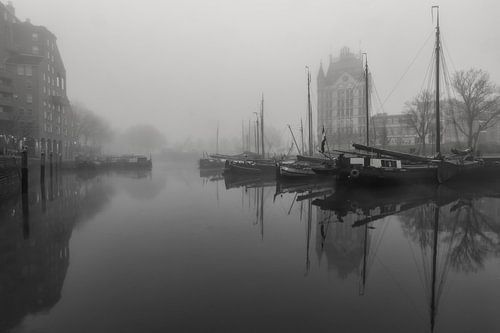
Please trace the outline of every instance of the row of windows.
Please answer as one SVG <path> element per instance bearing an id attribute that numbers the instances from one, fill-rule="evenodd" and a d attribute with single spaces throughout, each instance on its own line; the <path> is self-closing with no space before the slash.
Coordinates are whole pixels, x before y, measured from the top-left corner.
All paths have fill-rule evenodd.
<path id="1" fill-rule="evenodd" d="M 33 76 L 33 67 L 32 65 L 28 65 L 18 64 L 17 67 L 17 75 L 22 76 Z"/>
<path id="2" fill-rule="evenodd" d="M 45 110 L 44 113 L 44 119 L 51 122 L 54 121 L 54 117 L 56 123 L 59 124 L 67 125 L 69 120 L 64 117 L 62 117 L 60 113 L 56 113 L 49 111 Z M 55 114 L 55 118 L 54 116 Z"/>
<path id="3" fill-rule="evenodd" d="M 43 104 L 44 108 L 48 108 L 50 110 L 57 111 L 63 114 L 65 114 L 65 110 L 64 106 L 59 105 L 55 105 L 51 103 L 44 101 Z"/>
<path id="4" fill-rule="evenodd" d="M 61 88 L 64 89 L 64 77 L 61 77 L 58 75 L 53 78 L 49 75 L 47 75 L 44 71 L 43 76 L 43 81 L 46 81 L 53 86 L 56 86 Z"/>
<path id="5" fill-rule="evenodd" d="M 36 42 L 39 41 L 39 34 L 37 32 L 33 32 L 32 35 L 32 41 Z M 52 49 L 53 51 L 55 47 L 55 46 L 53 42 L 50 41 L 52 40 L 47 39 L 46 41 L 47 47 Z"/>
<path id="6" fill-rule="evenodd" d="M 61 133 L 64 135 L 68 135 L 68 129 L 66 128 L 62 128 L 59 126 L 53 126 L 50 122 L 46 122 L 45 124 L 44 122 L 44 131 L 48 133 L 54 133 L 58 135 L 61 135 Z"/>
<path id="7" fill-rule="evenodd" d="M 55 79 L 48 75 L 44 72 L 43 75 L 43 80 L 48 82 L 49 85 L 55 86 L 64 90 L 65 88 L 65 82 L 64 77 L 56 76 Z M 22 76 L 26 76 L 30 77 L 33 76 L 33 66 L 31 65 L 18 64 L 17 67 L 17 75 Z M 51 69 L 53 74 L 54 72 L 54 67 L 51 67 L 49 63 L 48 67 L 49 71 L 49 74 Z M 55 95 L 55 93 L 52 94 Z"/>

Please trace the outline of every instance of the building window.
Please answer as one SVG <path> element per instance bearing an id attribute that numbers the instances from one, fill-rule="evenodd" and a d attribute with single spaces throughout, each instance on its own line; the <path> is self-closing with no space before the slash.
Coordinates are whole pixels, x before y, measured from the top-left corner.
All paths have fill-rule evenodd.
<path id="1" fill-rule="evenodd" d="M 17 65 L 17 74 L 21 76 L 24 75 L 24 66 L 22 65 Z"/>
<path id="2" fill-rule="evenodd" d="M 39 47 L 37 46 L 32 46 L 32 53 L 38 55 L 39 53 Z"/>
<path id="3" fill-rule="evenodd" d="M 32 40 L 34 41 L 38 41 L 38 36 L 39 38 L 38 33 L 34 32 L 36 33 L 32 33 Z"/>
<path id="4" fill-rule="evenodd" d="M 26 101 L 28 104 L 32 104 L 33 100 L 33 96 L 31 94 L 27 94 L 26 97 Z"/>
<path id="5" fill-rule="evenodd" d="M 26 76 L 31 76 L 33 75 L 32 66 L 30 65 L 26 65 L 25 68 L 25 72 Z"/>

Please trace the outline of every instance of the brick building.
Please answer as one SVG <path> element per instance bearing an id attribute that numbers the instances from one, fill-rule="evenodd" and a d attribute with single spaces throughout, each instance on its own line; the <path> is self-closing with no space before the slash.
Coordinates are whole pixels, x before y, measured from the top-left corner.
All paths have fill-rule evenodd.
<path id="1" fill-rule="evenodd" d="M 15 138 L 20 141 L 19 145 L 27 145 L 32 154 L 38 154 L 43 151 L 56 153 L 67 159 L 72 157 L 72 134 L 73 118 L 69 101 L 66 94 L 66 73 L 62 59 L 58 49 L 56 36 L 45 27 L 33 25 L 29 20 L 22 22 L 16 17 L 14 7 L 10 1 L 6 6 L 0 2 L 0 134 L 6 137 Z"/>

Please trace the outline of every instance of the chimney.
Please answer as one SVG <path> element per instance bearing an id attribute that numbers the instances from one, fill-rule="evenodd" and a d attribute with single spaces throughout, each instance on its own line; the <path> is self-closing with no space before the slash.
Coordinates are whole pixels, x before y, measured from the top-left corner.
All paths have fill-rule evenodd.
<path id="1" fill-rule="evenodd" d="M 8 1 L 6 8 L 11 15 L 14 16 L 15 16 L 15 9 L 12 3 L 12 1 Z"/>

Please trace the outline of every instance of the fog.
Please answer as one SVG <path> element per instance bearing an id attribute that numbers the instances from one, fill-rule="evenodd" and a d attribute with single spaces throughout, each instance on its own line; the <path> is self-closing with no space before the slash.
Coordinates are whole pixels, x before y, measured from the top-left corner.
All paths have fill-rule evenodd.
<path id="1" fill-rule="evenodd" d="M 439 4 L 442 36 L 451 71 L 476 67 L 488 71 L 493 82 L 500 83 L 500 30 L 497 22 L 500 11 L 500 2 L 492 0 L 462 2 L 454 1 L 331 1 L 207 0 L 170 1 L 150 0 L 132 1 L 114 0 L 15 0 L 16 15 L 22 20 L 29 18 L 33 24 L 45 26 L 57 36 L 59 48 L 66 67 L 68 94 L 71 100 L 78 100 L 111 122 L 114 128 L 123 129 L 136 124 L 152 124 L 162 131 L 170 143 L 187 139 L 213 138 L 219 121 L 221 138 L 241 138 L 241 121 L 254 119 L 253 112 L 258 111 L 261 95 L 265 95 L 265 121 L 287 136 L 286 124 L 298 125 L 306 113 L 306 65 L 311 66 L 313 82 L 313 99 L 316 95 L 315 79 L 321 60 L 326 70 L 329 55 L 337 56 L 341 47 L 348 46 L 353 51 L 367 52 L 368 60 L 381 102 L 390 96 L 382 107 L 376 102 L 374 112 L 398 113 L 402 111 L 403 104 L 420 91 L 433 46 L 431 37 L 404 78 L 397 84 L 417 53 L 434 31 L 431 10 L 432 5 Z"/>

